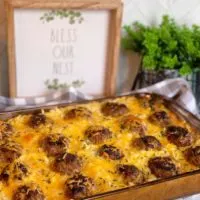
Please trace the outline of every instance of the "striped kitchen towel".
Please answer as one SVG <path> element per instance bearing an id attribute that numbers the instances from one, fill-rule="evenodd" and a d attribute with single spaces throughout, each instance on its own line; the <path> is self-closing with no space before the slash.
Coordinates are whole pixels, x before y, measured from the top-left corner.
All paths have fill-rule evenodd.
<path id="1" fill-rule="evenodd" d="M 67 89 L 63 89 L 58 91 L 52 92 L 45 96 L 38 97 L 16 98 L 12 98 L 14 99 L 4 97 L 0 97 L 0 111 L 7 111 L 18 110 L 24 108 L 28 108 L 35 107 L 43 105 L 52 105 L 60 103 L 77 102 L 83 100 L 89 100 L 93 99 L 93 97 L 82 93 L 77 90 L 73 88 L 69 88 Z M 118 96 L 136 93 L 145 92 L 150 92 L 160 94 L 166 96 L 166 97 L 175 99 L 176 102 L 191 112 L 196 115 L 198 113 L 197 104 L 193 94 L 188 83 L 184 79 L 180 78 L 176 78 L 178 79 L 168 79 L 166 80 L 145 88 L 118 95 Z"/>
<path id="2" fill-rule="evenodd" d="M 74 88 L 66 88 L 68 89 L 63 89 L 58 91 L 50 92 L 48 95 L 36 97 L 16 98 L 9 98 L 1 96 L 0 97 L 0 111 L 6 111 L 19 110 L 23 108 L 28 108 L 37 107 L 45 105 L 55 105 L 61 103 L 69 103 L 83 100 L 87 100 L 92 99 L 92 97 L 82 93 L 78 91 Z"/>

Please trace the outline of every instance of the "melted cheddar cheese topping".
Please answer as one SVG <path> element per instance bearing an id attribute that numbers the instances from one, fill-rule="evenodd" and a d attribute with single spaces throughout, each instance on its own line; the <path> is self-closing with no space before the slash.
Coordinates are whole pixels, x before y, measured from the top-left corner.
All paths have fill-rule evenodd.
<path id="1" fill-rule="evenodd" d="M 152 109 L 143 107 L 138 99 L 134 97 L 120 97 L 109 101 L 123 103 L 128 107 L 130 113 L 141 119 L 147 128 L 146 135 L 150 135 L 154 136 L 159 140 L 163 147 L 161 150 L 138 150 L 131 145 L 134 138 L 138 138 L 139 134 L 120 128 L 119 122 L 122 116 L 116 117 L 105 117 L 101 112 L 101 107 L 104 102 L 91 102 L 87 104 L 78 105 L 78 106 L 85 107 L 92 112 L 92 117 L 88 119 L 81 118 L 75 120 L 65 119 L 64 116 L 67 111 L 77 106 L 68 106 L 61 108 L 56 108 L 49 111 L 42 111 L 52 123 L 41 125 L 37 128 L 32 128 L 26 124 L 32 114 L 23 115 L 19 115 L 7 121 L 14 127 L 14 133 L 10 136 L 12 140 L 20 144 L 23 148 L 22 155 L 13 162 L 22 162 L 27 166 L 29 171 L 28 175 L 21 180 L 9 180 L 7 184 L 0 182 L 0 200 L 8 200 L 12 199 L 13 194 L 18 186 L 31 183 L 39 185 L 47 200 L 65 200 L 70 199 L 66 196 L 64 184 L 70 176 L 60 174 L 52 170 L 51 166 L 53 159 L 47 155 L 41 147 L 39 142 L 41 138 L 49 134 L 60 133 L 69 138 L 69 147 L 67 152 L 75 154 L 83 159 L 83 167 L 80 172 L 86 176 L 91 177 L 94 181 L 96 185 L 95 195 L 101 193 L 127 187 L 122 178 L 116 171 L 116 164 L 133 164 L 145 174 L 146 181 L 151 181 L 157 178 L 150 173 L 148 166 L 148 160 L 153 157 L 158 156 L 170 156 L 178 168 L 180 173 L 191 171 L 198 168 L 190 164 L 185 160 L 182 152 L 185 148 L 180 148 L 169 142 L 163 134 L 164 128 L 149 122 L 148 117 L 153 113 Z M 118 148 L 124 153 L 124 157 L 120 160 L 112 160 L 101 157 L 97 154 L 99 148 L 102 144 L 99 145 L 93 144 L 85 137 L 84 132 L 90 125 L 100 125 L 106 127 L 113 133 L 111 138 L 106 140 L 104 144 L 110 144 Z M 163 105 L 159 105 L 158 109 L 166 111 L 174 125 L 185 127 L 191 132 L 193 131 L 186 121 L 180 119 Z M 200 140 L 196 139 L 193 145 L 200 145 Z M 0 169 L 2 170 L 4 166 L 1 162 Z"/>

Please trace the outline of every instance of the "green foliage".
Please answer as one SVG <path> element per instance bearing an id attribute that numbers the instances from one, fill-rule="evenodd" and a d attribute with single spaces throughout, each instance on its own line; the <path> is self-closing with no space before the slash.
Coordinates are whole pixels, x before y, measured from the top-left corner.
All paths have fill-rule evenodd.
<path id="1" fill-rule="evenodd" d="M 75 24 L 77 20 L 80 25 L 83 22 L 84 18 L 82 16 L 81 12 L 72 10 L 60 9 L 58 10 L 52 10 L 44 13 L 43 16 L 40 17 L 40 21 L 41 20 L 44 22 L 50 22 L 54 20 L 56 18 L 64 19 L 66 18 L 68 19 L 70 24 Z"/>
<path id="2" fill-rule="evenodd" d="M 127 50 L 129 50 L 140 53 L 143 57 L 142 61 L 144 69 L 154 70 L 173 69 L 177 69 L 181 75 L 187 75 L 193 72 L 200 71 L 200 27 L 194 24 L 191 28 L 185 25 L 179 25 L 172 19 L 168 15 L 163 16 L 161 24 L 157 26 L 146 26 L 136 21 L 133 25 L 127 25 L 123 27 L 125 34 L 122 39 L 122 47 Z"/>
<path id="3" fill-rule="evenodd" d="M 57 79 L 49 80 L 49 79 L 45 81 L 45 83 L 46 87 L 50 90 L 55 90 L 67 88 L 71 87 L 78 88 L 83 87 L 81 86 L 85 83 L 84 81 L 76 80 L 71 83 L 72 84 L 64 83 L 59 83 L 59 80 Z"/>

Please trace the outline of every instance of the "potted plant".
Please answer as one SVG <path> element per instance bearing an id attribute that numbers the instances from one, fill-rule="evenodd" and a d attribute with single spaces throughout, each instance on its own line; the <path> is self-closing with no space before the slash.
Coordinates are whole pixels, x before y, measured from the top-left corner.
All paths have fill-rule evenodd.
<path id="1" fill-rule="evenodd" d="M 166 15 L 162 17 L 162 22 L 157 26 L 154 25 L 150 26 L 146 26 L 136 21 L 133 25 L 128 25 L 124 26 L 124 35 L 122 39 L 122 45 L 123 49 L 133 51 L 139 53 L 141 56 L 140 87 L 144 87 L 168 78 L 172 78 L 181 76 L 187 78 L 196 76 L 196 72 L 200 71 L 200 27 L 196 25 L 189 27 L 185 25 L 178 25 L 175 20 Z"/>

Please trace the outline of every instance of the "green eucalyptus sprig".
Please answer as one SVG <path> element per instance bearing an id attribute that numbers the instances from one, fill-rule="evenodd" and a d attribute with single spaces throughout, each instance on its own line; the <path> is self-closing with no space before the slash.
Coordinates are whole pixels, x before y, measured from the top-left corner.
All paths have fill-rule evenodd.
<path id="1" fill-rule="evenodd" d="M 64 9 L 60 9 L 58 10 L 51 10 L 47 12 L 46 12 L 40 17 L 41 18 L 39 19 L 43 21 L 43 23 L 47 22 L 51 22 L 52 21 L 56 18 L 63 19 L 68 19 L 70 24 L 75 24 L 77 21 L 80 25 L 84 20 L 84 19 L 81 12 L 80 11 L 68 10 Z"/>
<path id="2" fill-rule="evenodd" d="M 49 90 L 55 90 L 67 88 L 71 87 L 78 88 L 82 87 L 85 83 L 85 81 L 79 80 L 72 81 L 69 85 L 69 83 L 59 83 L 59 80 L 57 79 L 50 80 L 48 79 L 44 82 L 46 86 Z"/>
<path id="3" fill-rule="evenodd" d="M 180 75 L 187 75 L 193 72 L 200 71 L 200 27 L 194 24 L 191 28 L 185 25 L 178 25 L 175 20 L 166 15 L 163 16 L 161 24 L 157 26 L 154 25 L 150 26 L 146 26 L 136 21 L 133 25 L 128 25 L 124 26 L 124 31 L 125 33 L 122 39 L 122 47 L 127 50 L 129 50 L 140 53 L 142 56 L 143 69 L 154 70 L 174 69 L 179 70 Z"/>

